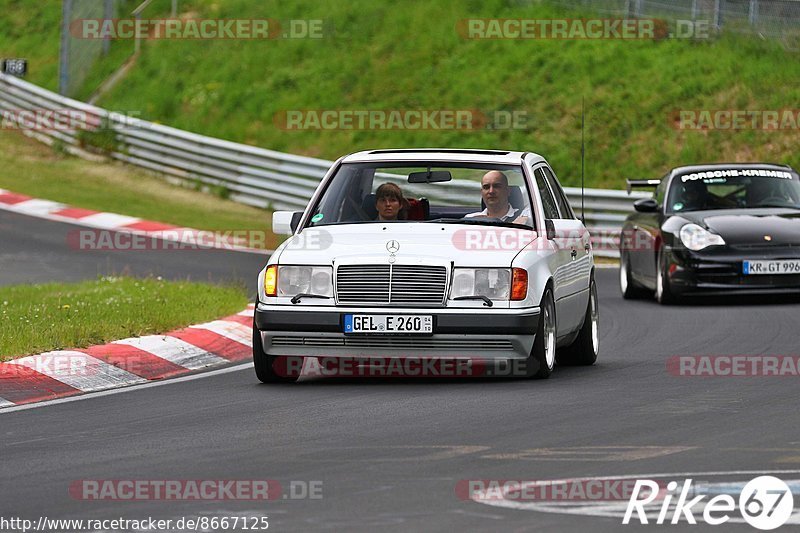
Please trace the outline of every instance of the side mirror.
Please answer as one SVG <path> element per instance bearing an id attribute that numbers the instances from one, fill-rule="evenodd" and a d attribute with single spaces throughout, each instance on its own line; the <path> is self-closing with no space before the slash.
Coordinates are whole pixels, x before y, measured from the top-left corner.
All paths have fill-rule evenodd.
<path id="1" fill-rule="evenodd" d="M 302 212 L 281 211 L 273 212 L 272 229 L 274 233 L 284 235 L 292 235 L 296 230 L 302 216 Z"/>
<path id="2" fill-rule="evenodd" d="M 550 219 L 546 219 L 545 222 L 546 236 L 548 240 L 552 240 L 556 238 L 556 230 L 554 221 Z"/>
<path id="3" fill-rule="evenodd" d="M 659 205 L 655 199 L 648 198 L 638 200 L 633 204 L 634 208 L 637 212 L 648 213 L 657 212 L 659 209 Z"/>

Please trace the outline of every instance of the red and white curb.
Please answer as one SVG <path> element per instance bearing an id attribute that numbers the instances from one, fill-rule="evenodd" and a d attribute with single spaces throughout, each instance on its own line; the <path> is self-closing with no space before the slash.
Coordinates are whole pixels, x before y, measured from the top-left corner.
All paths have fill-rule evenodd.
<path id="1" fill-rule="evenodd" d="M 150 335 L 138 338 L 125 339 L 84 349 L 53 351 L 0 363 L 0 408 L 9 407 L 127 386 L 174 377 L 204 368 L 210 368 L 250 359 L 252 355 L 252 329 L 253 305 L 244 311 L 218 320 L 191 326 L 162 335 Z"/>
<path id="2" fill-rule="evenodd" d="M 74 207 L 54 201 L 39 199 L 5 190 L 0 189 L 0 209 L 54 221 L 65 222 L 82 226 L 160 239 L 168 241 L 192 245 L 202 242 L 201 248 L 211 248 L 261 254 L 268 254 L 274 251 L 244 246 L 234 239 L 223 236 L 214 236 L 210 238 L 204 234 L 213 234 L 214 232 L 200 230 L 145 220 L 135 217 Z"/>

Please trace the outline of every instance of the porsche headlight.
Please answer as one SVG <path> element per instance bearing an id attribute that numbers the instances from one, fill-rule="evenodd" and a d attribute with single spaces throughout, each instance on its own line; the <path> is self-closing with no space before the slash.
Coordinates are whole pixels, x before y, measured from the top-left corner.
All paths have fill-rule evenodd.
<path id="1" fill-rule="evenodd" d="M 485 296 L 493 300 L 509 300 L 511 281 L 511 269 L 503 268 L 455 268 L 453 278 L 450 299 L 467 296 Z"/>
<path id="2" fill-rule="evenodd" d="M 278 273 L 278 296 L 293 297 L 298 294 L 311 294 L 322 296 L 332 297 L 333 292 L 332 283 L 332 267 L 305 266 L 279 266 Z"/>
<path id="3" fill-rule="evenodd" d="M 682 243 L 689 249 L 695 251 L 701 250 L 709 246 L 720 245 L 725 245 L 725 242 L 721 236 L 710 232 L 696 224 L 687 224 L 682 227 L 679 235 Z"/>

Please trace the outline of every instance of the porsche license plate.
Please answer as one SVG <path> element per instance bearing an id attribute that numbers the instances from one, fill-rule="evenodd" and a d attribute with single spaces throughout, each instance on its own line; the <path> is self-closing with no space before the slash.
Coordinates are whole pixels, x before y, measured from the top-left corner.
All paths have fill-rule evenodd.
<path id="1" fill-rule="evenodd" d="M 746 275 L 764 275 L 787 274 L 800 274 L 800 260 L 756 260 L 752 261 L 743 261 L 743 273 Z"/>
<path id="2" fill-rule="evenodd" d="M 349 334 L 432 334 L 432 315 L 363 315 L 345 314 L 344 319 L 344 333 Z"/>

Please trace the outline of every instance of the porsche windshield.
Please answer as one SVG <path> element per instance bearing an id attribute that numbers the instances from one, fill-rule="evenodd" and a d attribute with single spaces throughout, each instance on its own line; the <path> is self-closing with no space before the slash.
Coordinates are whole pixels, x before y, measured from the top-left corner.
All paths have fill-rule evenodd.
<path id="1" fill-rule="evenodd" d="M 315 205 L 309 225 L 314 227 L 337 224 L 403 223 L 419 222 L 498 225 L 533 227 L 530 204 L 530 196 L 520 166 L 470 163 L 415 162 L 396 163 L 353 163 L 343 164 L 329 182 L 322 195 Z"/>
<path id="2" fill-rule="evenodd" d="M 788 171 L 753 169 L 729 169 L 694 173 L 675 177 L 672 182 L 667 203 L 668 209 L 674 212 L 680 212 L 719 209 L 764 208 L 800 208 L 800 182 L 797 175 Z"/>

